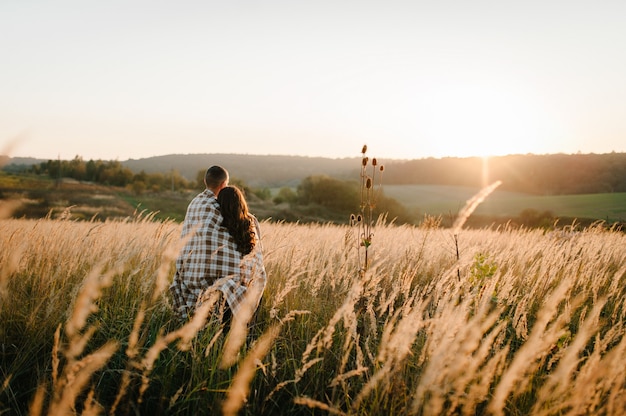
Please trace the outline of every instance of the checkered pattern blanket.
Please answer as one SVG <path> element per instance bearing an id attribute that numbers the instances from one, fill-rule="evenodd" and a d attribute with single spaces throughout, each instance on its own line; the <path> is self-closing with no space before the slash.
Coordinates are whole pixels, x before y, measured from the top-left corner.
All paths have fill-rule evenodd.
<path id="1" fill-rule="evenodd" d="M 182 238 L 187 240 L 176 261 L 176 272 L 170 288 L 174 308 L 184 320 L 194 311 L 199 296 L 218 279 L 225 277 L 239 278 L 242 256 L 236 249 L 234 241 L 226 229 L 221 226 L 222 218 L 216 198 L 212 191 L 207 189 L 195 197 L 189 204 L 183 225 Z"/>
<path id="2" fill-rule="evenodd" d="M 253 217 L 256 227 L 256 242 L 255 247 L 252 252 L 242 258 L 240 265 L 240 270 L 237 276 L 230 277 L 214 284 L 207 291 L 218 289 L 223 293 L 233 314 L 236 314 L 243 303 L 247 301 L 254 311 L 257 308 L 266 285 L 267 278 L 263 260 L 262 246 L 260 237 L 261 235 L 259 223 L 255 217 Z"/>
<path id="3" fill-rule="evenodd" d="M 236 249 L 236 244 L 226 229 L 220 226 L 222 219 L 216 198 L 210 190 L 206 190 L 193 199 L 188 208 L 183 226 L 182 239 L 188 239 L 176 261 L 176 271 L 170 291 L 174 308 L 183 319 L 187 319 L 199 305 L 198 301 L 216 289 L 222 292 L 233 314 L 237 312 L 247 295 L 253 307 L 257 307 L 266 284 L 266 274 L 263 262 L 259 222 L 255 219 L 257 244 L 252 252 L 244 257 Z"/>

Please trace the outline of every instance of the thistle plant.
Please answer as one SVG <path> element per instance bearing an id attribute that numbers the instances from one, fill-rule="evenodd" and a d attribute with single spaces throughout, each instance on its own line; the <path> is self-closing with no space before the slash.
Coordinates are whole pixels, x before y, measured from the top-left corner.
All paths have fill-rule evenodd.
<path id="1" fill-rule="evenodd" d="M 363 273 L 368 269 L 370 260 L 369 255 L 369 249 L 372 243 L 373 233 L 373 214 L 377 199 L 382 189 L 382 174 L 384 170 L 384 165 L 379 166 L 376 157 L 370 161 L 366 154 L 368 145 L 364 145 L 361 152 L 362 154 L 360 176 L 360 199 L 359 212 L 351 215 L 350 223 L 352 227 L 357 227 L 358 255 L 360 270 Z M 378 181 L 378 189 L 376 189 L 376 181 Z"/>

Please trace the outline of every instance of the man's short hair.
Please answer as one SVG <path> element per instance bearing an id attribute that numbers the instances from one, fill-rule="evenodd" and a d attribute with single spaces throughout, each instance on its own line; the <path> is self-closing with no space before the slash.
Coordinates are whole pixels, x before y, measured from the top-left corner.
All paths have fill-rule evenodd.
<path id="1" fill-rule="evenodd" d="M 218 187 L 225 181 L 229 180 L 229 175 L 226 169 L 220 166 L 215 165 L 206 170 L 205 177 L 205 183 L 208 189 L 214 189 Z"/>

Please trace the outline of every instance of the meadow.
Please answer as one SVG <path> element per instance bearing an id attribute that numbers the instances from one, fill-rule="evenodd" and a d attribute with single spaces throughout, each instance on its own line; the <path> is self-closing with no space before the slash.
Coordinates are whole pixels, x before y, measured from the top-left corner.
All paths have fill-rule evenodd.
<path id="1" fill-rule="evenodd" d="M 363 250 L 356 230 L 346 225 L 261 223 L 268 284 L 254 324 L 247 333 L 235 324 L 228 334 L 204 308 L 188 323 L 179 323 L 168 306 L 167 289 L 180 243 L 180 224 L 145 215 L 114 222 L 0 219 L 0 413 L 13 415 L 70 414 L 226 414 L 282 414 L 547 415 L 624 414 L 626 404 L 626 234 L 599 227 L 550 231 L 505 228 L 472 230 L 441 228 L 434 218 L 417 227 L 388 224 L 381 220 L 374 225 L 367 270 L 363 269 Z"/>
<path id="2" fill-rule="evenodd" d="M 186 190 L 155 192 L 145 192 L 139 195 L 127 189 L 100 185 L 68 179 L 57 185 L 53 179 L 34 175 L 14 175 L 0 171 L 0 201 L 19 201 L 20 205 L 13 211 L 13 218 L 41 218 L 47 216 L 54 218 L 60 215 L 69 206 L 73 218 L 82 220 L 124 218 L 132 216 L 135 211 L 156 212 L 155 219 L 182 221 L 188 203 L 199 190 Z M 496 189 L 476 210 L 467 227 L 478 228 L 492 224 L 500 224 L 511 221 L 520 225 L 550 228 L 558 218 L 560 224 L 570 223 L 575 219 L 586 225 L 598 220 L 603 220 L 609 225 L 626 220 L 626 193 L 611 193 L 572 195 L 533 195 Z M 426 216 L 443 216 L 445 226 L 449 226 L 466 202 L 480 190 L 470 187 L 438 185 L 384 185 L 384 194 L 396 200 L 408 210 L 408 223 L 418 224 Z M 303 222 L 326 222 L 347 223 L 350 213 L 332 211 L 326 207 L 290 203 L 277 204 L 272 201 L 282 188 L 266 188 L 271 198 L 264 200 L 257 197 L 252 189 L 248 193 L 250 206 L 259 218 Z M 547 217 L 545 221 L 524 221 L 523 212 L 533 210 L 537 217 Z M 297 193 L 297 187 L 291 187 L 292 192 Z"/>
<path id="3" fill-rule="evenodd" d="M 496 190 L 474 211 L 478 215 L 509 217 L 518 216 L 524 209 L 531 209 L 540 212 L 549 211 L 557 217 L 563 218 L 594 219 L 606 221 L 610 223 L 618 221 L 623 222 L 626 218 L 626 193 L 610 193 L 559 195 L 532 195 L 523 193 L 500 190 Z M 385 194 L 397 200 L 408 208 L 416 209 L 423 214 L 434 215 L 456 214 L 463 205 L 479 190 L 470 187 L 433 185 L 385 185 L 384 190 Z"/>

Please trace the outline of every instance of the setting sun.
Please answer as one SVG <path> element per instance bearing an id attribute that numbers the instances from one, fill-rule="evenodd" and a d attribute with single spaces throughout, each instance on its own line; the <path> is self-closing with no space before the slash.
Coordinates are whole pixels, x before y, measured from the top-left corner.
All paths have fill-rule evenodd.
<path id="1" fill-rule="evenodd" d="M 428 115 L 424 117 L 425 129 L 425 137 L 428 141 L 433 153 L 440 155 L 471 156 L 487 156 L 548 151 L 542 145 L 548 138 L 562 135 L 558 121 L 542 104 L 537 96 L 532 96 L 528 91 L 485 84 L 468 84 L 464 85 L 450 85 L 432 92 L 432 106 L 426 110 Z"/>

